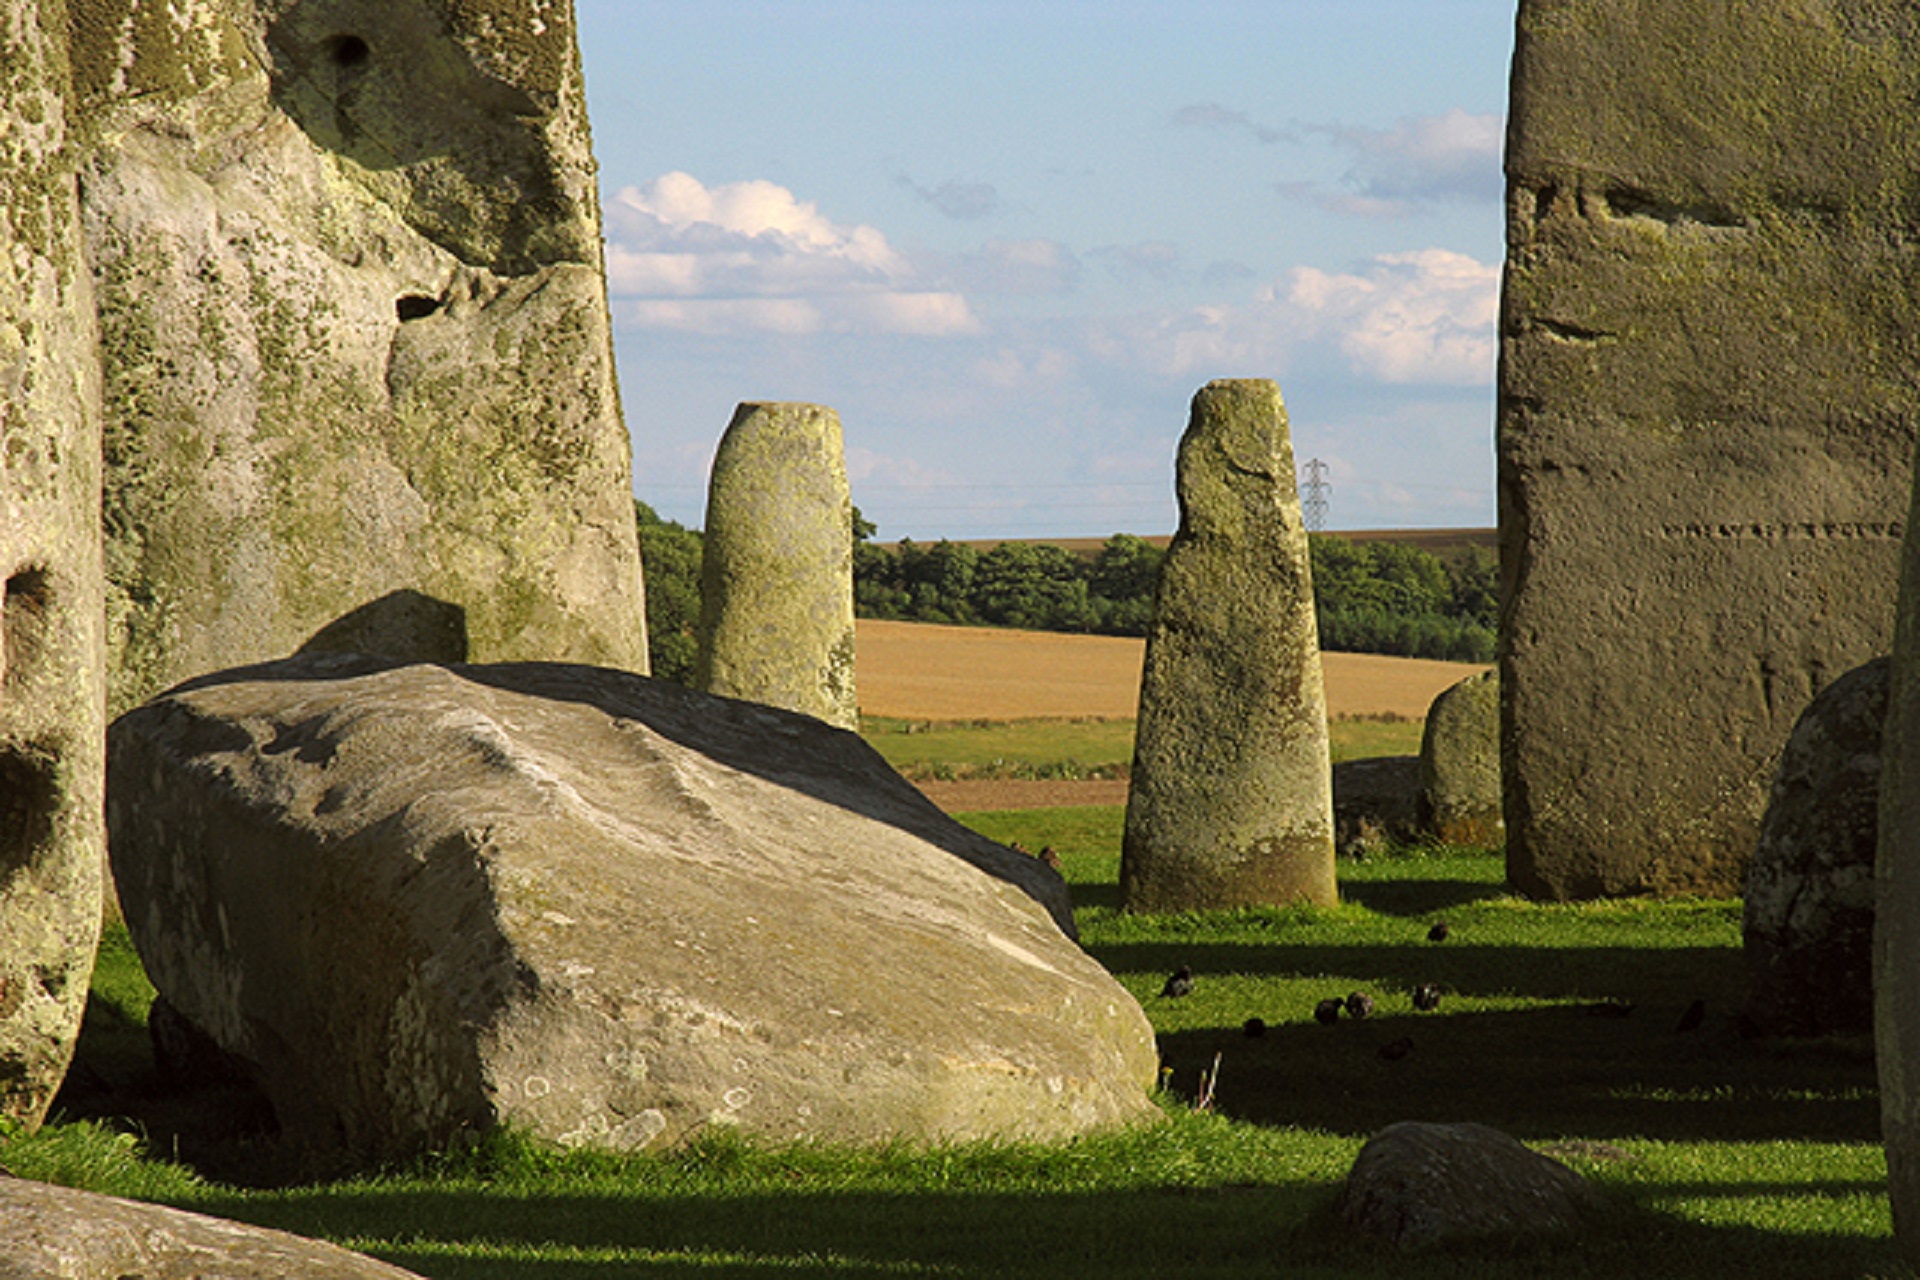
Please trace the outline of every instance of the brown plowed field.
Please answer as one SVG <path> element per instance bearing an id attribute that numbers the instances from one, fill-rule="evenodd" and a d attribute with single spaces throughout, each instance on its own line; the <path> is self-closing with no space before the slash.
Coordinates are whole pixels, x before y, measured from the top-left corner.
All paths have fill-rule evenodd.
<path id="1" fill-rule="evenodd" d="M 856 681 L 862 715 L 918 720 L 1010 720 L 1044 718 L 1132 718 L 1136 713 L 1144 643 L 1139 639 L 869 620 L 858 623 Z M 1322 662 L 1331 717 L 1393 715 L 1421 718 L 1437 692 L 1484 668 L 1476 665 L 1345 653 L 1325 653 Z"/>

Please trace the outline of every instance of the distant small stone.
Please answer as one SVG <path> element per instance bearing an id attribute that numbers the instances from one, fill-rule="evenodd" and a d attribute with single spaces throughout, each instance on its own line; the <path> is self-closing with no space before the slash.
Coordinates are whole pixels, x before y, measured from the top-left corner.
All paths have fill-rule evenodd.
<path id="1" fill-rule="evenodd" d="M 1438 1008 L 1441 998 L 1441 990 L 1436 984 L 1426 983 L 1416 987 L 1412 994 L 1412 1002 L 1415 1009 L 1424 1012 L 1430 1012 Z"/>
<path id="2" fill-rule="evenodd" d="M 1190 966 L 1183 965 L 1168 977 L 1160 993 L 1162 998 L 1180 998 L 1191 994 L 1194 984 L 1193 972 Z"/>
<path id="3" fill-rule="evenodd" d="M 1356 991 L 1350 994 L 1345 1001 L 1345 1011 L 1352 1017 L 1356 1019 L 1363 1019 L 1371 1015 L 1374 1010 L 1375 1004 L 1374 1000 L 1365 993 Z"/>
<path id="4" fill-rule="evenodd" d="M 1316 1005 L 1314 1013 L 1316 1021 L 1324 1025 L 1331 1025 L 1337 1022 L 1346 1003 L 1342 998 L 1334 997 L 1322 1000 Z"/>

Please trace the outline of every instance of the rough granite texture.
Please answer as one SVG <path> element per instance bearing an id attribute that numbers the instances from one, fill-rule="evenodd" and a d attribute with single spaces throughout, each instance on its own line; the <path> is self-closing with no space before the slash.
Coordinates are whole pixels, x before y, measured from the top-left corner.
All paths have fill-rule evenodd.
<path id="1" fill-rule="evenodd" d="M 1300 511 L 1287 417 L 1276 383 L 1254 379 L 1214 381 L 1196 394 L 1176 463 L 1181 522 L 1162 567 L 1146 647 L 1121 865 L 1122 900 L 1127 910 L 1155 912 L 1297 902 L 1331 905 L 1337 901 L 1329 748 L 1307 539 Z"/>
<path id="2" fill-rule="evenodd" d="M 646 649 L 627 437 L 618 412 L 590 145 L 568 0 L 276 0 L 75 0 L 75 93 L 89 128 L 81 196 L 102 346 L 111 707 L 119 711 L 185 677 L 307 647 L 344 647 L 429 659 L 569 658 L 645 671 Z"/>
<path id="3" fill-rule="evenodd" d="M 701 571 L 702 611 L 695 684 L 706 691 L 809 714 L 841 728 L 858 729 L 852 565 L 852 503 L 844 466 L 841 424 L 832 408 L 801 403 L 748 403 L 739 405 L 716 453 L 709 490 Z"/>
<path id="4" fill-rule="evenodd" d="M 1841 677 L 1814 699 L 1797 723 L 1783 753 L 1744 890 L 1744 954 L 1748 978 L 1747 1014 L 1758 1027 L 1770 1034 L 1804 1036 L 1865 1033 L 1871 1030 L 1875 852 L 1883 733 L 1890 675 L 1890 660 L 1881 658 Z"/>
<path id="5" fill-rule="evenodd" d="M 1407 1250 L 1450 1242 L 1574 1229 L 1602 1203 L 1598 1192 L 1564 1164 L 1529 1150 L 1507 1134 L 1481 1125 L 1405 1122 L 1389 1126 L 1369 1139 L 1356 1158 L 1339 1201 L 1338 1214 L 1349 1227 Z"/>
<path id="6" fill-rule="evenodd" d="M 86 999 L 102 908 L 103 650 L 98 387 L 91 291 L 83 258 L 65 91 L 68 70 L 65 5 L 55 0 L 0 0 L 0 1118 L 38 1126 L 70 1061 Z"/>
<path id="7" fill-rule="evenodd" d="M 0 1177 L 0 1280 L 419 1280 L 417 1274 L 326 1243 L 251 1225 L 23 1179 Z"/>
<path id="8" fill-rule="evenodd" d="M 1500 757 L 1499 678 L 1495 670 L 1468 677 L 1440 693 L 1427 711 L 1419 760 L 1418 822 L 1425 833 L 1444 843 L 1497 846 L 1504 842 Z"/>
<path id="9" fill-rule="evenodd" d="M 1920 138 L 1911 111 L 1920 90 L 1920 10 L 1879 0 L 1522 0 L 1519 11 L 1508 133 L 1508 256 L 1502 310 L 1498 455 L 1503 593 L 1503 749 L 1509 881 L 1529 895 L 1557 899 L 1646 892 L 1738 893 L 1782 746 L 1801 711 L 1824 685 L 1888 648 L 1920 395 L 1920 257 L 1910 212 L 1920 203 Z"/>
<path id="10" fill-rule="evenodd" d="M 1155 1041 L 1138 1003 L 1074 942 L 1066 886 L 1048 866 L 953 823 L 853 734 L 808 717 L 605 669 L 559 664 L 401 665 L 350 655 L 316 654 L 205 678 L 120 717 L 110 733 L 110 843 L 129 926 L 149 975 L 174 1011 L 251 1069 L 293 1136 L 381 1159 L 504 1121 L 553 1141 L 628 1149 L 669 1144 L 716 1123 L 783 1140 L 1055 1139 L 1154 1116 Z"/>

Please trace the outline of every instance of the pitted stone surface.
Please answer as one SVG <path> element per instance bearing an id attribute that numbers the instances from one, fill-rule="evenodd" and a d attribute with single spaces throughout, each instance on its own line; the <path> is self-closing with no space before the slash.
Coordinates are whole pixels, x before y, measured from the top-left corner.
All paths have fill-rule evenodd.
<path id="1" fill-rule="evenodd" d="M 1817 690 L 1888 648 L 1920 400 L 1920 369 L 1909 349 L 1920 315 L 1920 260 L 1909 250 L 1908 212 L 1920 199 L 1920 138 L 1909 109 L 1920 89 L 1920 20 L 1908 8 L 1861 0 L 1811 6 L 1787 0 L 1524 0 L 1519 9 L 1508 139 L 1508 258 L 1503 307 L 1498 450 L 1503 574 L 1504 763 L 1509 881 L 1547 899 L 1652 892 L 1738 893 L 1788 732 Z"/>
<path id="2" fill-rule="evenodd" d="M 1744 890 L 1744 951 L 1748 977 L 1747 1013 L 1760 1028 L 1775 1035 L 1865 1034 L 1872 1026 L 1872 944 L 1879 789 L 1890 664 L 1884 657 L 1846 674 L 1817 696 L 1800 718 L 1784 750 Z"/>
<path id="3" fill-rule="evenodd" d="M 102 909 L 103 668 L 99 384 L 91 289 L 84 260 L 75 185 L 74 123 L 65 98 L 69 69 L 65 5 L 34 0 L 0 0 L 0 351 L 0 1118 L 38 1126 L 69 1064 L 83 1013 Z"/>
<path id="4" fill-rule="evenodd" d="M 852 567 L 852 504 L 844 465 L 841 424 L 832 408 L 798 403 L 742 403 L 718 446 L 711 477 L 702 558 L 702 620 L 695 684 L 709 692 L 802 712 L 843 728 L 858 729 Z"/>
<path id="5" fill-rule="evenodd" d="M 1176 484 L 1182 520 L 1163 564 L 1147 639 L 1121 867 L 1122 898 L 1129 911 L 1166 911 L 1294 902 L 1336 902 L 1331 784 L 1325 703 L 1306 533 L 1300 512 L 1288 422 L 1278 386 L 1269 380 L 1215 380 L 1196 394 L 1178 455 Z"/>
<path id="6" fill-rule="evenodd" d="M 1550 1158 L 1531 1151 L 1507 1134 L 1481 1125 L 1402 1122 L 1376 1133 L 1359 1152 L 1341 1195 L 1338 1213 L 1354 1229 L 1408 1249 L 1458 1240 L 1573 1229 L 1601 1203 L 1598 1193 L 1571 1169 Z"/>
<path id="7" fill-rule="evenodd" d="M 1466 678 L 1438 695 L 1426 714 L 1421 751 L 1418 805 L 1420 827 L 1428 834 L 1445 843 L 1497 846 L 1504 840 L 1500 761 L 1499 681 L 1495 670 Z"/>
<path id="8" fill-rule="evenodd" d="M 1070 906 L 1057 872 L 951 822 L 854 735 L 807 717 L 608 670 L 565 665 L 405 666 L 345 655 L 312 655 L 196 681 L 122 717 L 112 729 L 109 818 L 115 867 L 134 940 L 157 989 L 182 1016 L 253 1070 L 289 1130 L 377 1156 L 445 1142 L 458 1131 L 506 1121 L 558 1142 L 632 1148 L 669 1143 L 712 1123 L 784 1139 L 1054 1138 L 1153 1116 L 1154 1038 L 1137 1003 L 1069 938 Z"/>

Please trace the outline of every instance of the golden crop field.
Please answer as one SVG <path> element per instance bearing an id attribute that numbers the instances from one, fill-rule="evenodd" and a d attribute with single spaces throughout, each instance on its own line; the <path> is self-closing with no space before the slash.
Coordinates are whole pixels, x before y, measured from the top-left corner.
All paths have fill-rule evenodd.
<path id="1" fill-rule="evenodd" d="M 856 681 L 862 715 L 917 720 L 1015 720 L 1041 718 L 1132 718 L 1135 714 L 1145 642 L 1139 639 L 861 619 L 857 625 Z M 1323 661 L 1330 717 L 1392 716 L 1423 717 L 1434 696 L 1458 680 L 1486 668 L 1477 665 L 1357 654 L 1325 653 Z"/>

